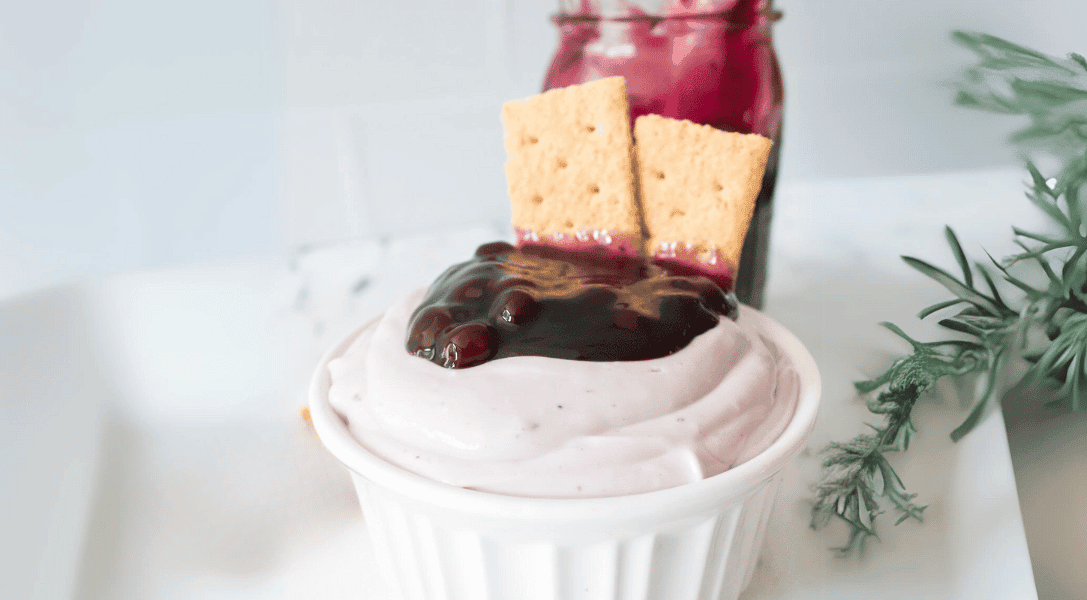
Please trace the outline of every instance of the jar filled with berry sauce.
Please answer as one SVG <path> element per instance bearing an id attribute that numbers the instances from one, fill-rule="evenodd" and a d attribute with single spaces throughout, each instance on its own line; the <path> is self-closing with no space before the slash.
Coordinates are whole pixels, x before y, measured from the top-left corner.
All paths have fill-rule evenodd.
<path id="1" fill-rule="evenodd" d="M 560 33 L 559 45 L 545 78 L 544 91 L 621 74 L 626 79 L 632 120 L 647 113 L 705 124 L 727 131 L 762 134 L 774 141 L 738 269 L 735 290 L 740 301 L 761 309 L 766 277 L 770 220 L 781 139 L 783 87 L 780 69 L 772 43 L 771 28 L 782 14 L 772 9 L 772 0 L 663 0 L 659 2 L 623 0 L 559 0 L 559 13 L 552 18 Z"/>

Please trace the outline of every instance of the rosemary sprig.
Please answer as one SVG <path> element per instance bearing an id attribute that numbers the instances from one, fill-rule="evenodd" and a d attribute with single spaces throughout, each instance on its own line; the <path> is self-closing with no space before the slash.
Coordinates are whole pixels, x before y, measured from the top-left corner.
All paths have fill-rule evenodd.
<path id="1" fill-rule="evenodd" d="M 1062 166 L 1054 178 L 1046 179 L 1031 161 L 1026 164 L 1031 178 L 1026 197 L 1053 222 L 1055 233 L 1036 233 L 1012 228 L 1021 252 L 998 261 L 989 256 L 989 266 L 969 261 L 952 229 L 945 228 L 947 241 L 962 274 L 961 278 L 917 258 L 903 257 L 907 264 L 946 288 L 954 297 L 919 311 L 918 319 L 955 311 L 937 322 L 954 335 L 952 339 L 920 343 L 891 323 L 882 324 L 912 345 L 912 353 L 895 361 L 885 373 L 872 380 L 855 383 L 858 392 L 870 396 L 868 410 L 883 419 L 881 424 L 847 442 L 829 444 L 812 511 L 812 528 L 821 527 L 837 516 L 848 524 L 851 532 L 844 546 L 834 549 L 844 556 L 863 549 L 868 538 L 876 536 L 875 522 L 885 503 L 898 515 L 897 524 L 911 518 L 921 522 L 924 506 L 917 504 L 887 459 L 887 452 L 906 452 L 915 429 L 911 418 L 918 401 L 939 379 L 979 373 L 984 382 L 966 419 L 949 435 L 957 442 L 980 422 L 991 403 L 1010 355 L 1018 354 L 1031 364 L 1023 378 L 1053 387 L 1055 400 L 1046 405 L 1071 410 L 1087 410 L 1087 230 L 1084 189 L 1087 184 L 1087 60 L 1076 54 L 1061 60 L 986 34 L 955 32 L 953 38 L 979 55 L 979 63 L 967 71 L 956 99 L 957 104 L 1002 113 L 1029 115 L 1032 124 L 1012 138 L 1022 147 L 1032 146 L 1060 159 Z M 1035 286 L 1011 272 L 1031 267 L 1042 284 Z M 1014 297 L 1000 291 L 1002 286 L 1014 290 Z M 985 283 L 979 290 L 977 277 Z M 1028 341 L 1040 337 L 1041 344 Z"/>
<path id="2" fill-rule="evenodd" d="M 998 113 L 1029 116 L 1030 125 L 1013 135 L 1012 141 L 1025 150 L 1040 150 L 1054 155 L 1063 162 L 1070 163 L 1082 158 L 1082 149 L 1087 146 L 1087 59 L 1073 52 L 1067 59 L 1053 57 L 987 34 L 957 31 L 952 34 L 953 40 L 978 55 L 979 62 L 964 72 L 954 103 L 959 105 Z"/>

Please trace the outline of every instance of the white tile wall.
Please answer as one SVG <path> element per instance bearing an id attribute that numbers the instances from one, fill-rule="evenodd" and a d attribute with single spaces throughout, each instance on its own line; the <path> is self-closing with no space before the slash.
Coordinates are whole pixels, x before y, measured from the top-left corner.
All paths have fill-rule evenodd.
<path id="1" fill-rule="evenodd" d="M 375 2 L 342 10 L 340 4 L 283 0 L 287 25 L 284 111 L 288 114 L 323 111 L 351 135 L 351 144 L 343 145 L 340 132 L 329 131 L 325 147 L 353 148 L 356 154 L 346 161 L 359 177 L 359 187 L 347 201 L 316 180 L 324 174 L 305 165 L 285 165 L 289 178 L 298 170 L 315 180 L 304 188 L 327 190 L 323 196 L 284 194 L 288 207 L 302 204 L 321 214 L 339 214 L 342 222 L 360 219 L 357 229 L 379 235 L 477 221 L 500 221 L 506 218 L 498 107 L 503 100 L 537 92 L 558 36 L 549 18 L 557 4 L 546 0 L 477 0 L 459 3 L 451 12 L 436 0 L 409 0 L 394 7 Z M 774 31 L 786 83 L 786 114 L 781 177 L 799 179 L 897 174 L 1009 164 L 1017 161 L 1003 141 L 1015 121 L 952 107 L 950 82 L 972 56 L 949 41 L 952 28 L 972 28 L 993 32 L 1060 55 L 1080 46 L 1076 23 L 1087 17 L 1087 4 L 1050 0 L 1011 6 L 996 0 L 822 0 L 778 0 L 785 16 Z M 296 138 L 319 142 L 300 119 L 288 119 L 287 146 Z M 311 221 L 286 223 L 292 242 L 308 240 Z M 342 231 L 342 224 L 329 224 L 325 231 Z M 1064 14 L 1058 23 L 1048 15 Z"/>
<path id="2" fill-rule="evenodd" d="M 0 296 L 65 279 L 138 267 L 151 267 L 363 237 L 386 236 L 472 222 L 492 223 L 507 220 L 498 107 L 503 100 L 537 92 L 557 40 L 551 0 L 401 0 L 302 0 L 160 3 L 131 0 L 47 0 L 0 3 Z M 1001 140 L 1015 120 L 952 108 L 946 83 L 971 57 L 948 42 L 948 31 L 959 26 L 989 31 L 1056 54 L 1087 50 L 1081 35 L 1087 3 L 1071 0 L 1006 3 L 1000 0 L 778 0 L 785 17 L 776 28 L 776 43 L 784 69 L 787 96 L 782 178 L 801 179 L 907 173 L 1015 162 Z"/>
<path id="3" fill-rule="evenodd" d="M 531 28 L 525 17 L 551 38 L 547 4 L 496 0 L 450 3 L 433 0 L 411 0 L 395 3 L 349 3 L 282 0 L 285 33 L 284 98 L 281 140 L 288 240 L 292 244 L 319 243 L 354 233 L 384 236 L 483 222 L 508 221 L 499 112 L 502 100 L 537 92 L 551 45 L 525 44 L 531 38 L 519 32 Z"/>
<path id="4" fill-rule="evenodd" d="M 41 2 L 0 2 L 0 297 L 52 283 L 128 269 L 191 262 L 241 254 L 273 251 L 284 245 L 276 176 L 275 126 L 278 85 L 272 8 L 259 0 L 150 3 L 139 0 L 45 0 Z"/>
<path id="5" fill-rule="evenodd" d="M 1087 20 L 1087 4 L 1071 0 L 1040 0 L 1022 3 L 1005 3 L 998 0 L 826 0 L 820 1 L 778 0 L 785 16 L 776 29 L 776 44 L 783 67 L 786 87 L 785 134 L 782 163 L 782 177 L 803 179 L 911 173 L 1017 163 L 1003 140 L 1020 122 L 951 106 L 952 83 L 961 68 L 973 62 L 973 55 L 950 42 L 950 30 L 969 29 L 992 33 L 1059 56 L 1085 46 L 1075 24 Z"/>
<path id="6" fill-rule="evenodd" d="M 327 0 L 280 0 L 284 30 L 284 98 L 287 106 L 355 106 L 392 101 L 415 100 L 496 90 L 502 82 L 494 76 L 504 68 L 505 37 L 502 0 L 472 0 L 454 3 L 437 0 L 405 0 L 392 2 Z"/>

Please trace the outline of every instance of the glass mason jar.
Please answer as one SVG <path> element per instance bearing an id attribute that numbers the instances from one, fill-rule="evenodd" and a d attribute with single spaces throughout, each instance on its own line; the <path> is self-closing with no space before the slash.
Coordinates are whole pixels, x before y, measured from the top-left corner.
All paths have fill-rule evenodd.
<path id="1" fill-rule="evenodd" d="M 553 17 L 561 38 L 544 82 L 544 91 L 615 75 L 626 77 L 632 119 L 649 113 L 706 124 L 723 130 L 764 135 L 774 141 L 737 273 L 736 294 L 742 302 L 761 308 L 763 302 L 772 204 L 781 138 L 783 87 L 780 69 L 772 44 L 771 27 L 782 15 L 772 8 L 772 0 L 559 0 L 559 13 Z"/>

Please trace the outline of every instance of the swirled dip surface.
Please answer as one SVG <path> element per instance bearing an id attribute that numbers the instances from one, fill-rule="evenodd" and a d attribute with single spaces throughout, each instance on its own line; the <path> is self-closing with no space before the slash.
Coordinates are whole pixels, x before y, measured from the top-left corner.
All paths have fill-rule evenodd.
<path id="1" fill-rule="evenodd" d="M 778 437 L 792 417 L 799 390 L 798 376 L 790 363 L 741 316 L 735 321 L 725 318 L 673 354 L 646 360 L 604 362 L 521 356 L 492 360 L 467 369 L 447 369 L 405 351 L 404 341 L 411 317 L 426 293 L 420 290 L 389 308 L 380 320 L 363 329 L 344 355 L 330 362 L 330 401 L 359 442 L 380 457 L 424 477 L 467 488 L 532 497 L 597 497 L 623 495 L 666 488 L 716 475 L 757 455 Z"/>

